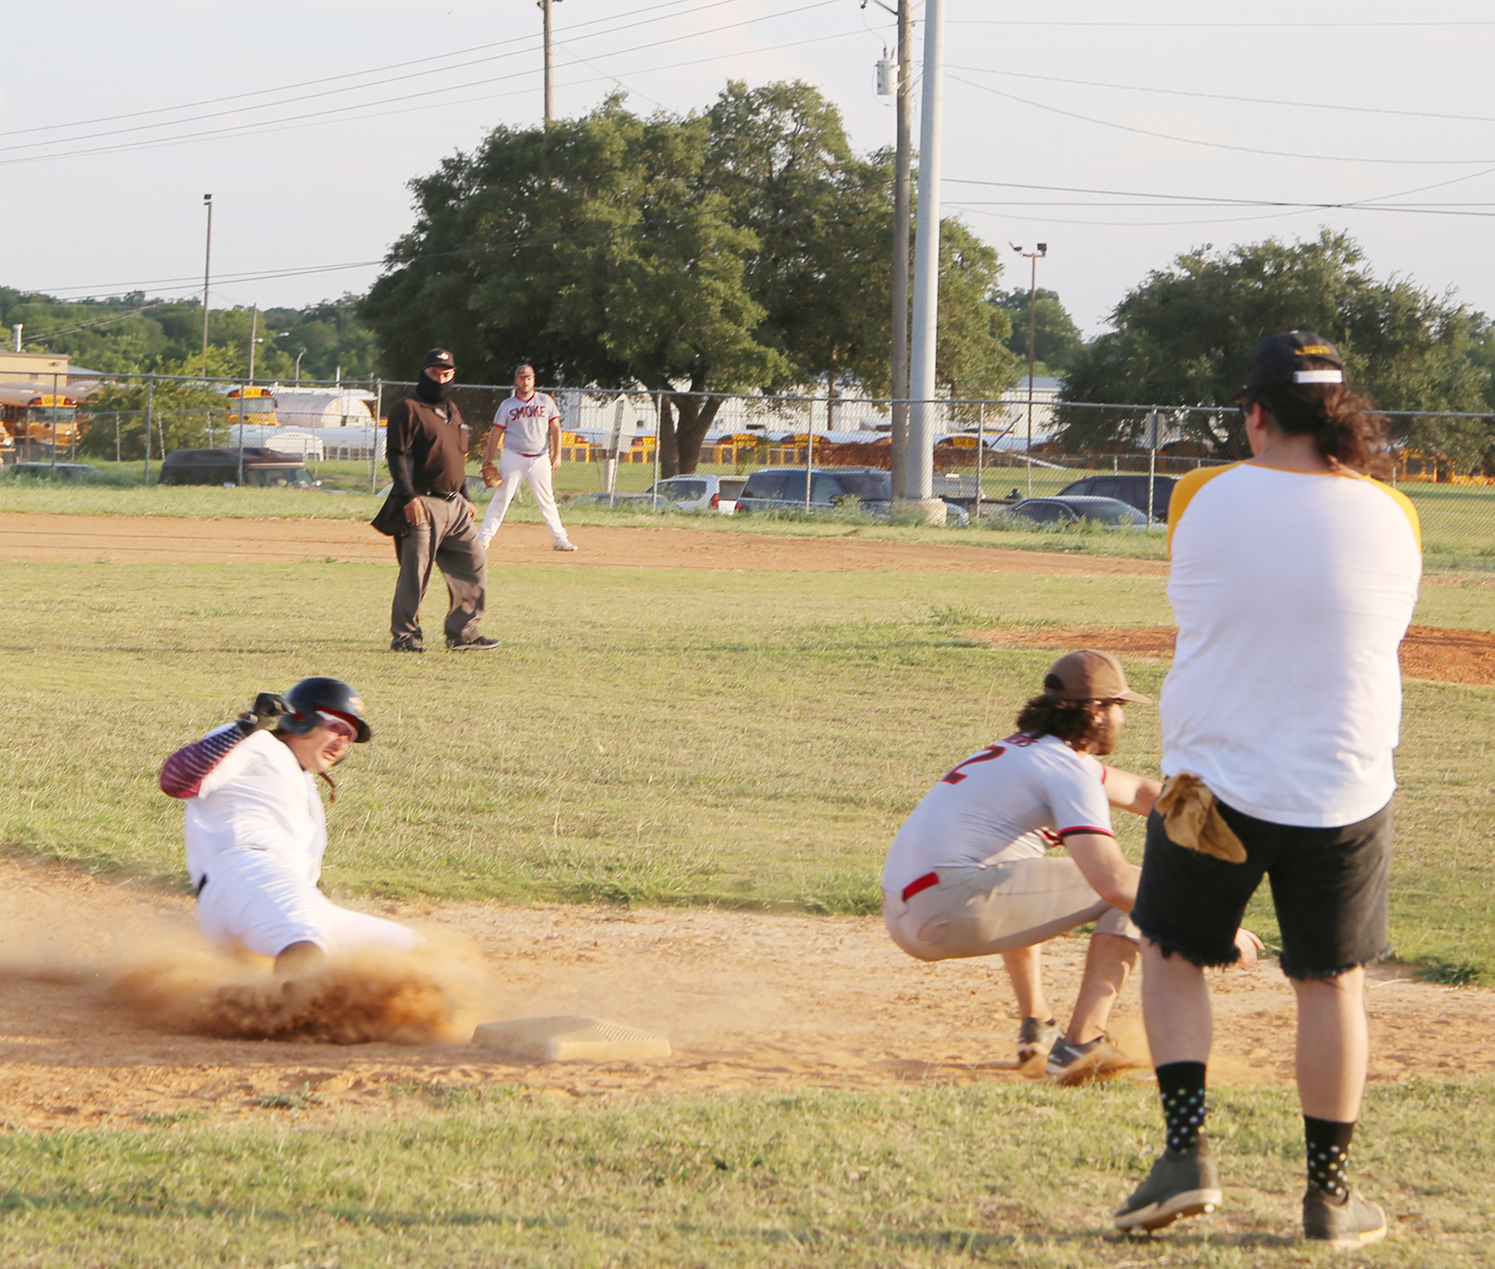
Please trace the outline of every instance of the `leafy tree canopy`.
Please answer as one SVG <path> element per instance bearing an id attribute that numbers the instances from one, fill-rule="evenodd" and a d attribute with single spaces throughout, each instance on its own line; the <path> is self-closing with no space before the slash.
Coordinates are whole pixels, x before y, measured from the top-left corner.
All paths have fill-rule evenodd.
<path id="1" fill-rule="evenodd" d="M 1084 345 L 1083 337 L 1055 291 L 1038 287 L 1033 296 L 1033 321 L 1035 374 L 1064 377 Z M 1029 348 L 1030 291 L 1019 288 L 994 294 L 992 302 L 1009 314 L 1012 330 L 1006 346 L 1020 360 L 1025 372 Z"/>
<path id="2" fill-rule="evenodd" d="M 753 90 L 732 82 L 704 115 L 635 117 L 615 96 L 590 115 L 533 129 L 496 128 L 475 153 L 449 157 L 433 174 L 415 181 L 416 224 L 394 247 L 364 306 L 390 375 L 411 374 L 424 348 L 450 346 L 467 378 L 504 383 L 518 360 L 531 361 L 550 382 L 615 385 L 636 382 L 667 395 L 661 453 L 665 471 L 692 470 L 718 404 L 698 394 L 851 380 L 885 394 L 890 338 L 889 252 L 892 238 L 890 168 L 886 154 L 862 158 L 850 151 L 838 113 L 808 84 L 773 84 Z M 995 255 L 954 222 L 947 222 L 940 348 L 942 382 L 1005 385 L 1014 376 L 1005 315 L 987 302 L 1000 269 Z"/>
<path id="3" fill-rule="evenodd" d="M 1115 329 L 1091 342 L 1077 355 L 1060 400 L 1227 406 L 1210 422 L 1196 413 L 1185 426 L 1192 438 L 1230 457 L 1247 453 L 1238 413 L 1229 405 L 1239 388 L 1251 348 L 1265 336 L 1291 329 L 1311 330 L 1330 338 L 1343 353 L 1351 381 L 1387 410 L 1479 410 L 1486 406 L 1489 379 L 1473 358 L 1483 336 L 1480 316 L 1403 278 L 1376 279 L 1361 249 L 1348 235 L 1323 229 L 1316 239 L 1287 243 L 1277 239 L 1236 246 L 1214 255 L 1182 255 L 1126 295 L 1110 316 Z M 1394 420 L 1393 431 L 1414 446 L 1469 462 L 1484 449 L 1482 421 Z M 1138 442 L 1143 421 L 1136 412 L 1061 411 L 1067 448 Z"/>
<path id="4" fill-rule="evenodd" d="M 27 350 L 68 355 L 74 364 L 109 373 L 202 373 L 202 310 L 200 301 L 149 299 L 141 291 L 111 298 L 70 301 L 0 287 L 0 320 L 7 331 L 16 323 L 24 323 L 23 342 Z M 290 380 L 295 374 L 297 353 L 303 348 L 300 371 L 306 379 L 334 379 L 340 367 L 344 379 L 369 378 L 374 372 L 373 334 L 358 318 L 358 298 L 347 296 L 302 309 L 282 307 L 259 311 L 255 369 L 256 378 Z M 247 375 L 253 313 L 246 307 L 209 312 L 209 370 L 230 377 Z"/>

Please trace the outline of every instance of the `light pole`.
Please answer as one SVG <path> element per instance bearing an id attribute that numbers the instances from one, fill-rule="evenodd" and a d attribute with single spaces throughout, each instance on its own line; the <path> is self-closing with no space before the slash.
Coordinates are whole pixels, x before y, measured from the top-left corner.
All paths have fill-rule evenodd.
<path id="1" fill-rule="evenodd" d="M 1028 365 L 1027 421 L 1027 451 L 1031 458 L 1033 439 L 1032 427 L 1033 413 L 1036 319 L 1036 263 L 1038 259 L 1046 257 L 1047 243 L 1036 243 L 1037 251 L 1028 253 L 1015 244 L 1009 244 L 1021 257 L 1031 260 L 1030 301 L 1030 318 Z M 1028 476 L 1029 496 L 1032 492 L 1032 461 L 1026 463 Z"/>
<path id="2" fill-rule="evenodd" d="M 209 303 L 209 288 L 211 249 L 212 193 L 203 195 L 203 201 L 207 211 L 206 226 L 205 268 L 203 300 L 202 352 L 203 360 L 203 377 L 208 378 Z"/>
<path id="3" fill-rule="evenodd" d="M 299 351 L 295 359 L 295 376 L 294 383 L 299 386 L 301 363 L 302 358 L 308 347 L 303 346 Z"/>
<path id="4" fill-rule="evenodd" d="M 560 0 L 537 0 L 537 6 L 543 11 L 544 79 L 544 121 L 548 126 L 553 120 L 553 87 L 551 6 Z"/>

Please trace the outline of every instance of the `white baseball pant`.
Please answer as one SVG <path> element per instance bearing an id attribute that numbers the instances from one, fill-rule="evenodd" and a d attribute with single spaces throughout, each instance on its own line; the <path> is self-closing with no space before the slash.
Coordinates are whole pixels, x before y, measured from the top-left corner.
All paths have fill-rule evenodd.
<path id="1" fill-rule="evenodd" d="M 528 482 L 544 522 L 551 531 L 554 545 L 568 544 L 567 533 L 560 519 L 552 488 L 552 468 L 548 451 L 537 455 L 527 455 L 505 448 L 500 460 L 501 483 L 490 502 L 479 533 L 479 542 L 485 550 L 500 528 L 509 505 L 516 494 L 521 480 Z"/>
<path id="2" fill-rule="evenodd" d="M 362 946 L 379 946 L 409 951 L 425 941 L 418 933 L 394 921 L 337 907 L 292 865 L 263 851 L 242 850 L 213 859 L 197 901 L 198 923 L 205 937 L 213 943 L 238 943 L 256 954 L 272 958 L 294 943 L 311 942 L 330 954 Z"/>
<path id="3" fill-rule="evenodd" d="M 1093 920 L 1097 931 L 1140 940 L 1140 934 L 1126 914 L 1112 907 L 1097 895 L 1071 858 L 1044 857 L 973 867 L 941 867 L 936 870 L 940 882 L 905 899 L 884 892 L 884 918 L 889 934 L 902 950 L 923 961 L 997 954 L 1037 944 Z"/>

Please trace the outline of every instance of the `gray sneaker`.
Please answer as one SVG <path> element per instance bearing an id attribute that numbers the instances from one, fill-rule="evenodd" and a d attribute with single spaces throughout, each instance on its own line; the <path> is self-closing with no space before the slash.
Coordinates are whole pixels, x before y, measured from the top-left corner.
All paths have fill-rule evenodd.
<path id="1" fill-rule="evenodd" d="M 577 548 L 573 543 L 567 541 L 563 542 L 557 542 L 553 544 L 553 550 L 560 552 L 575 552 Z"/>
<path id="2" fill-rule="evenodd" d="M 1112 1075 L 1139 1065 L 1116 1046 L 1105 1032 L 1084 1044 L 1072 1044 L 1062 1037 L 1056 1040 L 1049 1053 L 1045 1068 L 1046 1074 L 1064 1084 L 1073 1085 Z"/>
<path id="3" fill-rule="evenodd" d="M 1194 1148 L 1181 1152 L 1167 1150 L 1158 1158 L 1147 1178 L 1115 1213 L 1114 1222 L 1117 1227 L 1128 1232 L 1151 1231 L 1163 1228 L 1180 1219 L 1215 1211 L 1222 1199 L 1216 1167 L 1202 1136 Z"/>
<path id="4" fill-rule="evenodd" d="M 1036 1057 L 1047 1054 L 1061 1035 L 1061 1029 L 1054 1018 L 1044 1021 L 1034 1017 L 1026 1017 L 1022 1022 L 1018 1041 L 1017 1054 L 1019 1064 L 1025 1064 Z"/>
<path id="5" fill-rule="evenodd" d="M 1354 1249 L 1380 1241 L 1389 1232 L 1382 1207 L 1349 1190 L 1342 1202 L 1337 1202 L 1316 1185 L 1309 1185 L 1303 1200 L 1303 1223 L 1305 1240 L 1323 1243 L 1335 1249 Z"/>

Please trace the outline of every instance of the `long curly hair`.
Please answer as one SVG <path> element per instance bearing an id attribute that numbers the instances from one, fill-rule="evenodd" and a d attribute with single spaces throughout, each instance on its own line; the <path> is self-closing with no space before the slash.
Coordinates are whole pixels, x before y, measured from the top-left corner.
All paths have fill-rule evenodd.
<path id="1" fill-rule="evenodd" d="M 1262 405 L 1286 435 L 1311 435 L 1321 456 L 1362 474 L 1383 478 L 1391 473 L 1392 461 L 1386 439 L 1386 417 L 1377 412 L 1371 399 L 1341 382 L 1252 388 L 1242 397 L 1242 409 L 1254 402 Z M 1305 357 L 1304 367 L 1337 368 L 1331 360 Z"/>
<path id="2" fill-rule="evenodd" d="M 1052 735 L 1072 746 L 1084 745 L 1096 738 L 1106 724 L 1100 713 L 1097 702 L 1060 700 L 1040 695 L 1029 699 L 1018 714 L 1016 725 L 1020 732 L 1034 737 Z"/>

